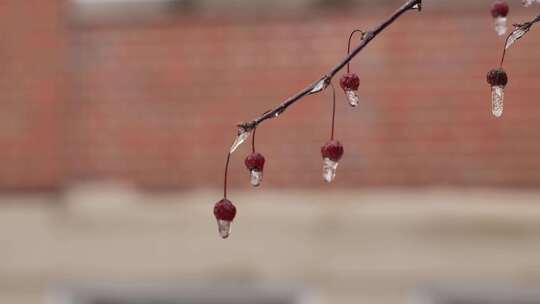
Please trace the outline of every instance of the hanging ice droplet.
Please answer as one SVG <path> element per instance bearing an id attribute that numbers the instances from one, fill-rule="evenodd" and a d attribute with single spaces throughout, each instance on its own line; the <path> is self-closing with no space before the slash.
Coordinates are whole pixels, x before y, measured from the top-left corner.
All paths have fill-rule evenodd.
<path id="1" fill-rule="evenodd" d="M 416 3 L 418 4 L 416 4 L 411 8 L 413 9 L 417 9 L 415 10 L 421 11 L 421 7 L 422 8 L 420 4 Z"/>
<path id="2" fill-rule="evenodd" d="M 359 97 L 357 93 L 357 91 L 351 90 L 347 90 L 346 93 L 347 98 L 350 106 L 353 107 L 354 107 L 358 106 L 359 102 Z"/>
<path id="3" fill-rule="evenodd" d="M 257 187 L 261 184 L 263 176 L 263 172 L 261 171 L 255 170 L 251 170 L 250 173 L 250 181 L 252 186 Z"/>
<path id="4" fill-rule="evenodd" d="M 316 83 L 312 90 L 308 93 L 312 94 L 317 93 L 323 90 L 328 86 L 330 82 L 327 77 L 324 77 Z"/>
<path id="5" fill-rule="evenodd" d="M 323 169 L 323 178 L 326 182 L 330 183 L 331 182 L 335 179 L 336 171 L 339 163 L 328 158 L 324 158 Z"/>
<path id="6" fill-rule="evenodd" d="M 231 221 L 221 220 L 217 220 L 218 228 L 219 233 L 221 237 L 225 239 L 226 238 L 230 235 L 231 231 Z"/>
<path id="7" fill-rule="evenodd" d="M 250 133 L 250 131 L 248 131 L 245 129 L 239 126 L 237 135 L 230 149 L 230 153 L 232 153 L 249 137 Z"/>
<path id="8" fill-rule="evenodd" d="M 508 38 L 506 42 L 505 48 L 507 49 L 511 46 L 518 40 L 524 36 L 528 31 L 528 28 L 524 28 L 520 27 L 513 31 L 509 37 Z"/>
<path id="9" fill-rule="evenodd" d="M 286 109 L 281 109 L 277 110 L 273 115 L 275 119 L 276 118 L 280 116 L 285 110 Z"/>
<path id="10" fill-rule="evenodd" d="M 503 112 L 504 92 L 504 91 L 503 87 L 499 86 L 493 86 L 492 89 L 492 114 L 496 117 L 498 118 L 502 116 Z"/>
<path id="11" fill-rule="evenodd" d="M 495 29 L 496 33 L 500 36 L 504 35 L 507 31 L 507 18 L 505 17 L 495 17 L 494 19 Z"/>
<path id="12" fill-rule="evenodd" d="M 523 6 L 527 7 L 531 5 L 536 2 L 540 3 L 540 1 L 536 0 L 522 0 L 522 2 Z"/>

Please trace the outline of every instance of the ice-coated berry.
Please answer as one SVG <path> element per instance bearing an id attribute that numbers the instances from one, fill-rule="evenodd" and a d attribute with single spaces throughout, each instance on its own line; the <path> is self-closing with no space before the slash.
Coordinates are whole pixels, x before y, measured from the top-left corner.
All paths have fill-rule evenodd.
<path id="1" fill-rule="evenodd" d="M 254 152 L 247 156 L 245 160 L 245 164 L 248 169 L 248 170 L 253 171 L 253 170 L 258 171 L 263 171 L 264 166 L 265 162 L 265 159 L 263 155 L 257 152 Z"/>
<path id="2" fill-rule="evenodd" d="M 321 149 L 321 151 L 323 159 L 329 159 L 335 162 L 339 161 L 343 155 L 344 151 L 342 144 L 338 141 L 334 140 L 329 140 L 331 141 L 326 142 L 324 146 Z"/>
<path id="3" fill-rule="evenodd" d="M 501 68 L 497 68 L 489 71 L 487 75 L 487 81 L 491 86 L 495 86 L 504 87 L 507 85 L 508 79 L 506 72 Z"/>
<path id="4" fill-rule="evenodd" d="M 235 217 L 236 213 L 236 209 L 234 205 L 228 200 L 224 198 L 215 204 L 214 209 L 214 214 L 217 220 L 227 221 L 232 222 Z"/>
<path id="5" fill-rule="evenodd" d="M 508 4 L 504 1 L 498 1 L 494 2 L 491 8 L 491 13 L 493 18 L 501 17 L 505 17 L 507 16 L 509 12 L 509 8 Z"/>
<path id="6" fill-rule="evenodd" d="M 360 84 L 360 80 L 357 74 L 353 73 L 347 73 L 340 78 L 340 85 L 343 90 L 348 91 L 354 91 L 358 90 Z"/>

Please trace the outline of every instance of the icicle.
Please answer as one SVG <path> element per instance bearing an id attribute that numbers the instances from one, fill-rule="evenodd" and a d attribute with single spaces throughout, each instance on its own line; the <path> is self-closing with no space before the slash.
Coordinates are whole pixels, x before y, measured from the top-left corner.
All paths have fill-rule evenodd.
<path id="1" fill-rule="evenodd" d="M 510 36 L 507 40 L 505 47 L 507 49 L 515 43 L 515 42 L 521 38 L 528 32 L 528 28 L 522 28 L 520 27 L 513 31 Z"/>
<path id="2" fill-rule="evenodd" d="M 232 153 L 249 137 L 250 133 L 250 131 L 248 131 L 245 129 L 239 126 L 237 135 L 230 149 L 230 153 Z"/>
<path id="3" fill-rule="evenodd" d="M 358 106 L 359 102 L 359 97 L 357 93 L 357 91 L 351 90 L 346 90 L 346 94 L 349 104 L 351 107 L 355 107 Z"/>
<path id="4" fill-rule="evenodd" d="M 536 3 L 540 3 L 540 1 L 538 0 L 522 0 L 522 3 L 524 7 L 526 7 L 530 6 L 536 2 Z"/>
<path id="5" fill-rule="evenodd" d="M 492 114 L 496 117 L 498 118 L 502 116 L 503 112 L 504 91 L 504 88 L 501 86 L 493 86 L 492 89 Z"/>
<path id="6" fill-rule="evenodd" d="M 251 170 L 250 173 L 250 181 L 252 186 L 257 187 L 259 186 L 262 181 L 263 176 L 263 172 L 261 171 L 255 170 Z"/>
<path id="7" fill-rule="evenodd" d="M 230 235 L 231 231 L 231 221 L 221 220 L 217 220 L 219 235 L 224 239 L 228 237 Z"/>
<path id="8" fill-rule="evenodd" d="M 505 17 L 496 17 L 494 18 L 495 24 L 495 30 L 498 35 L 501 36 L 507 33 L 507 18 Z"/>
<path id="9" fill-rule="evenodd" d="M 339 163 L 328 158 L 324 158 L 323 171 L 323 177 L 325 181 L 329 183 L 333 181 L 335 179 L 336 171 Z"/>
<path id="10" fill-rule="evenodd" d="M 324 77 L 316 83 L 312 90 L 308 93 L 312 94 L 317 93 L 323 90 L 328 86 L 330 82 L 328 78 L 326 77 Z"/>

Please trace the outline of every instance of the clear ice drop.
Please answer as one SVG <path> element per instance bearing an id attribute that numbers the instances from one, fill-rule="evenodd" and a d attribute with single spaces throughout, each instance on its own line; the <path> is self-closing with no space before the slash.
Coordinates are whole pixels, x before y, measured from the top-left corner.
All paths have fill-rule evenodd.
<path id="1" fill-rule="evenodd" d="M 352 90 L 347 90 L 346 93 L 347 98 L 350 106 L 353 107 L 354 107 L 358 106 L 359 102 L 359 97 L 356 91 Z"/>
<path id="2" fill-rule="evenodd" d="M 505 17 L 496 17 L 494 21 L 495 23 L 495 29 L 496 33 L 500 36 L 504 35 L 507 31 L 507 18 Z"/>
<path id="3" fill-rule="evenodd" d="M 261 184 L 263 176 L 263 172 L 261 171 L 255 170 L 251 170 L 250 175 L 250 181 L 252 186 L 257 187 Z"/>
<path id="4" fill-rule="evenodd" d="M 536 0 L 522 0 L 522 2 L 523 6 L 527 7 L 535 3 L 536 2 L 540 3 L 540 1 Z"/>
<path id="5" fill-rule="evenodd" d="M 273 118 L 276 118 L 280 116 L 285 110 L 286 109 L 280 109 L 276 111 L 273 116 L 275 117 Z"/>
<path id="6" fill-rule="evenodd" d="M 503 87 L 499 86 L 493 86 L 492 89 L 492 114 L 497 118 L 501 117 L 503 113 L 503 109 L 504 93 Z"/>
<path id="7" fill-rule="evenodd" d="M 338 162 L 336 162 L 328 158 L 324 158 L 323 171 L 323 178 L 326 182 L 330 183 L 331 182 L 335 179 L 336 171 L 338 166 Z"/>
<path id="8" fill-rule="evenodd" d="M 219 235 L 224 239 L 228 237 L 230 235 L 231 231 L 231 221 L 221 220 L 217 220 Z"/>
<path id="9" fill-rule="evenodd" d="M 323 90 L 328 86 L 330 82 L 327 77 L 324 77 L 316 83 L 312 90 L 308 93 L 312 94 L 317 93 Z"/>
<path id="10" fill-rule="evenodd" d="M 506 42 L 505 48 L 507 49 L 511 46 L 518 40 L 524 36 L 528 31 L 528 29 L 522 28 L 520 27 L 513 31 L 509 37 L 508 38 Z"/>
<path id="11" fill-rule="evenodd" d="M 250 133 L 250 132 L 245 129 L 241 127 L 239 129 L 238 127 L 238 132 L 236 137 L 230 149 L 229 153 L 232 153 L 249 137 Z"/>

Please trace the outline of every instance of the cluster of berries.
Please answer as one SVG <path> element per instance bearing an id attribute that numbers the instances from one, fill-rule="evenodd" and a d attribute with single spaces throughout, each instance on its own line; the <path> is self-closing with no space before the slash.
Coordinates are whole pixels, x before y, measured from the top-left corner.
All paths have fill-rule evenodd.
<path id="1" fill-rule="evenodd" d="M 333 182 L 338 164 L 344 153 L 343 145 L 337 140 L 331 139 L 324 144 L 321 148 L 321 152 L 323 160 L 323 179 L 327 182 Z M 219 234 L 222 238 L 226 238 L 230 235 L 231 229 L 231 224 L 236 215 L 236 208 L 232 202 L 225 197 L 214 205 L 214 215 L 217 221 Z M 263 173 L 265 162 L 265 157 L 260 153 L 254 151 L 246 157 L 244 162 L 246 167 L 250 173 L 250 181 L 252 186 L 257 187 L 262 183 Z M 344 92 L 350 105 L 354 107 L 358 105 L 359 100 L 357 92 L 360 84 L 360 80 L 357 74 L 353 73 L 347 73 L 340 78 L 340 85 Z"/>

